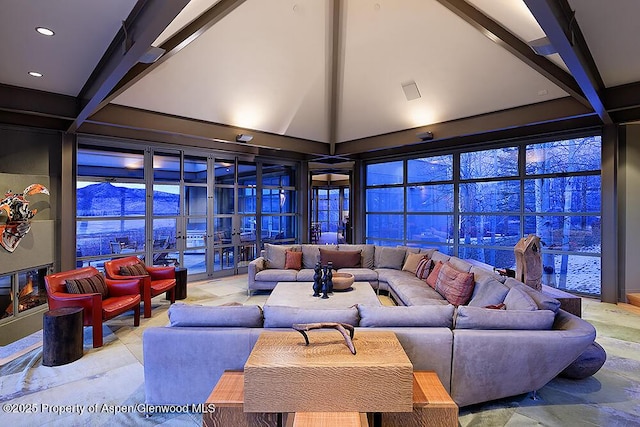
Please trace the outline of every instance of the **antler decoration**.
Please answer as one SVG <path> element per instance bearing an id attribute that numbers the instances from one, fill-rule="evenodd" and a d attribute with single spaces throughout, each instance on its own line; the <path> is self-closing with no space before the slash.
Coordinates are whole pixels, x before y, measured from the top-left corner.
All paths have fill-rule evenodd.
<path id="1" fill-rule="evenodd" d="M 309 340 L 306 332 L 315 329 L 336 329 L 342 334 L 348 347 L 352 354 L 356 355 L 356 350 L 352 340 L 354 335 L 354 328 L 352 325 L 344 323 L 325 322 L 321 323 L 295 324 L 291 325 L 293 329 L 301 333 L 305 340 L 305 345 L 309 346 Z"/>

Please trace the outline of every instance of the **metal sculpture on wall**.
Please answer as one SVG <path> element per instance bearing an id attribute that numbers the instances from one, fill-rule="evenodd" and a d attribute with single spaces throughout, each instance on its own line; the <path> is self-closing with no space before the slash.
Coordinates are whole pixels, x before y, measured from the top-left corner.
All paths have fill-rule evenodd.
<path id="1" fill-rule="evenodd" d="M 4 222 L 0 226 L 1 235 L 0 245 L 10 252 L 14 251 L 24 236 L 30 231 L 31 225 L 31 220 L 36 214 L 38 210 L 29 208 L 29 202 L 25 197 L 36 194 L 43 194 L 50 195 L 49 190 L 44 186 L 40 184 L 32 184 L 26 188 L 22 193 L 15 194 L 10 190 L 6 193 L 4 198 L 0 202 L 0 220 Z M 7 217 L 7 220 L 2 219 L 3 215 Z"/>

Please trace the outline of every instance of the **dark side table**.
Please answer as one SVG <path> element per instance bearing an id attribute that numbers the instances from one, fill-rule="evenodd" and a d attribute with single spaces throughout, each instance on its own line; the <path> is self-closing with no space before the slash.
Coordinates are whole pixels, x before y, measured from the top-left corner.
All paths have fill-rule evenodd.
<path id="1" fill-rule="evenodd" d="M 175 270 L 176 287 L 175 288 L 175 300 L 182 300 L 187 298 L 187 268 L 181 267 L 176 267 Z M 170 299 L 167 294 L 166 299 L 168 300 Z"/>
<path id="2" fill-rule="evenodd" d="M 83 353 L 83 308 L 79 307 L 63 307 L 45 312 L 43 316 L 43 359 L 42 364 L 45 366 L 57 366 L 70 363 L 82 357 Z"/>

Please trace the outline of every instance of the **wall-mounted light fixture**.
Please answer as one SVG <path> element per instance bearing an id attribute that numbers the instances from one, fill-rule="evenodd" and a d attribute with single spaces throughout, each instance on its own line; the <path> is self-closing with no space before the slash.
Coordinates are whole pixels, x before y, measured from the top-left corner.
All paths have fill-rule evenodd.
<path id="1" fill-rule="evenodd" d="M 236 142 L 248 143 L 249 142 L 253 139 L 253 136 L 248 134 L 238 134 L 236 137 Z"/>

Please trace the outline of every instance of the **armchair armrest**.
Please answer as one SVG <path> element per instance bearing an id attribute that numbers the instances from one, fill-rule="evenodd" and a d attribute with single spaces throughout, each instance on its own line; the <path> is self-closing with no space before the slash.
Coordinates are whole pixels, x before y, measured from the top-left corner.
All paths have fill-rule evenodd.
<path id="1" fill-rule="evenodd" d="M 169 279 L 175 279 L 175 267 L 155 266 L 145 266 L 152 280 Z"/>

